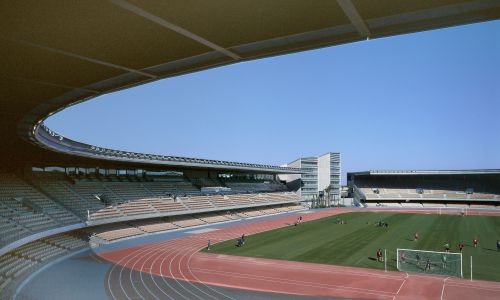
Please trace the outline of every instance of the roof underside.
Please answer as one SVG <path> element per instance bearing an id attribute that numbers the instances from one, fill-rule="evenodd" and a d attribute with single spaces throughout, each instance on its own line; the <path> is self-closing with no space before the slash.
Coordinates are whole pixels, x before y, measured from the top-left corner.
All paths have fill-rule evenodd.
<path id="1" fill-rule="evenodd" d="M 500 18 L 500 0 L 472 1 L 440 0 L 431 1 L 413 0 L 398 1 L 328 0 L 303 1 L 299 0 L 224 0 L 216 1 L 194 0 L 177 1 L 131 0 L 43 1 L 27 0 L 23 1 L 1 1 L 0 6 L 0 67 L 0 134 L 3 144 L 0 148 L 0 161 L 3 166 L 17 166 L 29 163 L 77 164 L 100 165 L 126 163 L 59 152 L 42 147 L 36 136 L 36 125 L 48 116 L 70 105 L 96 97 L 102 94 L 163 78 L 246 60 L 380 37 L 495 19 Z"/>
<path id="2" fill-rule="evenodd" d="M 500 175 L 500 169 L 472 169 L 470 170 L 373 170 L 361 172 L 351 172 L 348 174 L 359 175 L 382 176 L 398 176 L 413 175 L 417 176 L 422 175 Z"/>

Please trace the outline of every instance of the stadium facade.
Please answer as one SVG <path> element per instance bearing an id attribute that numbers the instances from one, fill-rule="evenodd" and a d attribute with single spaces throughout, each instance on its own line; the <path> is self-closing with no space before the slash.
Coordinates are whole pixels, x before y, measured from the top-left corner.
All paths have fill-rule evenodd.
<path id="1" fill-rule="evenodd" d="M 500 169 L 481 169 L 479 170 L 376 170 L 360 172 L 348 172 L 347 181 L 351 194 L 355 201 L 365 206 L 422 207 L 445 207 L 449 206 L 467 208 L 496 207 L 500 206 Z"/>
<path id="2" fill-rule="evenodd" d="M 292 174 L 287 176 L 287 182 L 290 187 L 297 190 L 303 200 L 312 200 L 321 197 L 325 197 L 329 201 L 335 201 L 340 199 L 341 193 L 341 154 L 337 152 L 328 152 L 328 153 L 315 157 L 303 157 L 287 164 L 287 167 L 301 170 L 303 174 Z"/>

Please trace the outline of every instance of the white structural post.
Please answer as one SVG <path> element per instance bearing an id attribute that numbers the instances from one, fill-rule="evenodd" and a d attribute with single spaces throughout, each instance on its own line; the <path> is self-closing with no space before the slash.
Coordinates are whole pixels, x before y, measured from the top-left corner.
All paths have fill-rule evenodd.
<path id="1" fill-rule="evenodd" d="M 398 271 L 400 270 L 399 263 L 400 265 L 399 258 L 400 258 L 399 249 L 396 249 L 396 253 L 397 265 L 397 269 Z"/>
<path id="2" fill-rule="evenodd" d="M 460 254 L 460 264 L 461 278 L 463 278 L 463 256 L 461 252 Z"/>
<path id="3" fill-rule="evenodd" d="M 387 272 L 387 253 L 385 248 L 384 250 L 384 260 L 385 272 Z"/>
<path id="4" fill-rule="evenodd" d="M 470 256 L 470 280 L 472 281 L 473 280 L 472 271 L 472 267 L 473 265 L 472 260 L 472 256 Z"/>

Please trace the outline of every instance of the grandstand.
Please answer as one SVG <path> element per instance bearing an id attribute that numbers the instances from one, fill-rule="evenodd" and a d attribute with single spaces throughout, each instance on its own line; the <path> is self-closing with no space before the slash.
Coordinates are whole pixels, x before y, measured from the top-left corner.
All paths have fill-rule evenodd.
<path id="1" fill-rule="evenodd" d="M 291 203 L 292 204 L 283 204 L 261 207 L 257 207 L 241 209 L 202 213 L 198 214 L 176 215 L 168 217 L 153 218 L 120 223 L 108 224 L 100 226 L 89 227 L 84 230 L 90 235 L 93 242 L 105 243 L 141 235 L 167 231 L 191 227 L 216 223 L 226 222 L 243 218 L 257 217 L 294 211 L 303 210 L 304 206 Z"/>
<path id="2" fill-rule="evenodd" d="M 214 211 L 283 203 L 299 202 L 298 196 L 292 192 L 283 192 L 284 185 L 274 182 L 254 184 L 269 192 L 265 193 L 212 195 L 205 196 L 187 179 L 182 177 L 174 179 L 162 176 L 149 176 L 141 182 L 136 176 L 118 180 L 118 176 L 71 176 L 65 173 L 51 172 L 31 172 L 25 176 L 9 173 L 0 173 L 0 184 L 3 188 L 0 192 L 0 209 L 3 232 L 0 238 L 3 244 L 37 232 L 70 224 L 85 222 L 89 225 L 118 222 L 128 220 L 210 211 Z M 277 192 L 277 186 L 281 192 Z"/>
<path id="3" fill-rule="evenodd" d="M 180 173 L 175 176 L 146 174 L 129 176 L 90 173 L 72 174 L 65 172 L 45 171 L 35 168 L 24 173 L 4 172 L 0 173 L 0 256 L 0 270 L 1 286 L 10 291 L 31 272 L 41 267 L 50 261 L 79 249 L 89 247 L 89 243 L 95 246 L 148 234 L 236 220 L 242 218 L 255 217 L 303 209 L 298 203 L 300 199 L 296 193 L 286 191 L 283 184 L 274 181 L 266 182 L 244 183 L 249 186 L 256 186 L 253 193 L 247 190 L 242 194 L 237 190 L 222 194 L 202 195 L 200 181 L 195 184 Z M 256 192 L 261 189 L 268 192 Z"/>
<path id="4" fill-rule="evenodd" d="M 0 271 L 1 287 L 10 292 L 32 272 L 53 260 L 82 248 L 88 248 L 90 244 L 95 246 L 143 235 L 223 222 L 296 210 L 304 207 L 297 205 L 300 199 L 296 193 L 285 191 L 282 184 L 274 181 L 266 182 L 255 181 L 255 185 L 267 191 L 263 193 L 245 191 L 245 194 L 238 194 L 238 190 L 223 194 L 202 195 L 203 184 L 199 187 L 180 172 L 173 174 L 162 172 L 158 175 L 154 172 L 123 176 L 115 174 L 85 173 L 74 173 L 49 170 L 35 168 L 22 172 L 0 172 Z"/>
<path id="5" fill-rule="evenodd" d="M 70 234 L 60 234 L 37 240 L 17 248 L 14 250 L 0 256 L 0 279 L 3 279 L 0 283 L 0 290 L 6 291 L 10 283 L 28 276 L 32 271 L 37 269 L 56 257 L 59 257 L 77 250 L 87 247 L 86 236 L 81 232 L 73 232 Z"/>
<path id="6" fill-rule="evenodd" d="M 453 171 L 373 171 L 348 173 L 348 185 L 355 200 L 369 207 L 417 207 L 440 208 L 452 207 L 459 208 L 492 208 L 500 205 L 500 170 L 475 170 Z"/>

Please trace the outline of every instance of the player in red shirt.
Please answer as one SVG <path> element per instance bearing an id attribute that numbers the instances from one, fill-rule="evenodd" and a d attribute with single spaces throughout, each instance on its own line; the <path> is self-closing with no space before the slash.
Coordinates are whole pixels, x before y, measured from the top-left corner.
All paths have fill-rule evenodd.
<path id="1" fill-rule="evenodd" d="M 464 247 L 464 245 L 461 241 L 458 246 L 459 248 L 459 250 L 461 253 Z"/>
<path id="2" fill-rule="evenodd" d="M 473 246 L 476 248 L 478 244 L 478 240 L 479 239 L 475 238 L 473 240 Z"/>
<path id="3" fill-rule="evenodd" d="M 381 262 L 383 261 L 383 257 L 382 250 L 379 248 L 376 254 L 377 256 L 377 261 Z"/>

